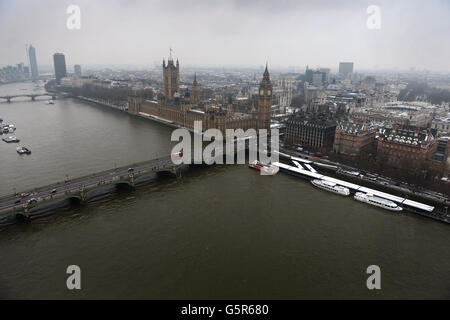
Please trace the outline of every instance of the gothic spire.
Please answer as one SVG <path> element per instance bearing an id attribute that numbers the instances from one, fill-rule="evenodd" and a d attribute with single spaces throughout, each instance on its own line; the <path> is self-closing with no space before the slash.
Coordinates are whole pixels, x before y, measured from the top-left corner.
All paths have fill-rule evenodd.
<path id="1" fill-rule="evenodd" d="M 197 78 L 196 73 L 194 73 L 194 77 L 193 84 L 195 86 L 197 86 L 198 82 L 197 84 Z"/>
<path id="2" fill-rule="evenodd" d="M 261 82 L 261 84 L 268 84 L 272 83 L 270 81 L 270 75 L 268 69 L 268 65 L 266 62 L 265 72 L 264 70 L 263 78 Z"/>
<path id="3" fill-rule="evenodd" d="M 268 69 L 268 64 L 266 61 L 266 65 L 265 70 L 263 75 L 263 79 L 266 80 L 270 80 L 270 77 Z"/>

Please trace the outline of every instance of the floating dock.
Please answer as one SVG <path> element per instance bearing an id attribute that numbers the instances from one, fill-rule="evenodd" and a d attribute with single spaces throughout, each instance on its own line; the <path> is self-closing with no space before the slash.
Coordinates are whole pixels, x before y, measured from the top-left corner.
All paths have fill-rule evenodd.
<path id="1" fill-rule="evenodd" d="M 423 212 L 428 213 L 432 213 L 435 208 L 432 206 L 383 192 L 345 181 L 331 177 L 312 171 L 289 165 L 279 162 L 274 162 L 273 165 L 278 166 L 281 171 L 301 177 L 309 180 L 314 179 L 319 179 L 335 183 L 339 185 L 350 189 L 352 195 L 358 192 L 362 192 L 370 194 L 389 200 L 393 201 L 404 208 L 406 210 L 418 213 Z M 304 165 L 309 167 L 311 162 L 303 159 L 291 157 L 291 160 L 297 162 L 298 161 L 303 162 Z"/>

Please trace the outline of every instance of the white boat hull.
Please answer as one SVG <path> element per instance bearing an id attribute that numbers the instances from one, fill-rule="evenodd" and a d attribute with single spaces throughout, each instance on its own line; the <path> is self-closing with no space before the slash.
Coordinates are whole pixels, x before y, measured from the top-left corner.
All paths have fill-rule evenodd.
<path id="1" fill-rule="evenodd" d="M 380 203 L 374 202 L 369 200 L 369 196 L 362 196 L 355 194 L 354 199 L 361 202 L 365 203 L 382 208 L 387 210 L 394 211 L 398 212 L 403 210 L 403 208 L 395 204 L 395 207 L 393 206 L 384 205 Z M 386 202 L 390 202 L 392 201 L 386 200 Z"/>
<path id="2" fill-rule="evenodd" d="M 350 190 L 347 188 L 340 186 L 336 186 L 338 185 L 333 186 L 323 185 L 321 182 L 321 181 L 312 180 L 311 183 L 315 186 L 323 190 L 327 191 L 340 195 L 345 196 L 349 196 L 350 194 Z"/>

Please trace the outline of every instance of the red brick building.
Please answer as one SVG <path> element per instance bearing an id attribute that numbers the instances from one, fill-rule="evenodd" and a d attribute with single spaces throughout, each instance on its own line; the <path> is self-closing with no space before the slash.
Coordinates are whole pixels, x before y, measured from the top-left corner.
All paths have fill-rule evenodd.
<path id="1" fill-rule="evenodd" d="M 333 150 L 335 153 L 350 156 L 357 156 L 363 153 L 375 152 L 375 142 L 376 128 L 370 124 L 364 123 L 339 122 L 336 128 Z"/>
<path id="2" fill-rule="evenodd" d="M 436 132 L 433 130 L 423 128 L 394 126 L 393 128 L 380 128 L 377 133 L 376 137 L 378 141 L 377 148 L 377 157 L 381 156 L 385 156 L 390 164 L 395 165 L 401 165 L 410 162 L 411 166 L 416 164 L 425 163 L 425 161 L 431 159 L 436 151 L 437 145 L 437 141 L 435 137 Z"/>

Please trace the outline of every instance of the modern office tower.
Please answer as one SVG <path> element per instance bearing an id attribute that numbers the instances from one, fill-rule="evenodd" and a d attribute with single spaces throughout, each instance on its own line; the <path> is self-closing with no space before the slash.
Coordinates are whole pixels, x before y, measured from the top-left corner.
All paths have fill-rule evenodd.
<path id="1" fill-rule="evenodd" d="M 346 77 L 350 74 L 353 73 L 353 62 L 340 62 L 339 67 L 339 73 L 345 77 Z"/>
<path id="2" fill-rule="evenodd" d="M 74 73 L 75 77 L 81 78 L 82 75 L 81 66 L 77 64 L 78 65 L 74 65 Z"/>
<path id="3" fill-rule="evenodd" d="M 61 78 L 63 78 L 67 75 L 65 58 L 64 54 L 60 53 L 55 53 L 53 56 L 54 64 L 55 76 L 57 84 L 61 84 L 60 83 Z"/>
<path id="4" fill-rule="evenodd" d="M 33 80 L 35 80 L 37 79 L 39 75 L 38 72 L 36 55 L 36 51 L 34 47 L 30 45 L 28 48 L 29 64 L 30 62 L 31 76 Z"/>

